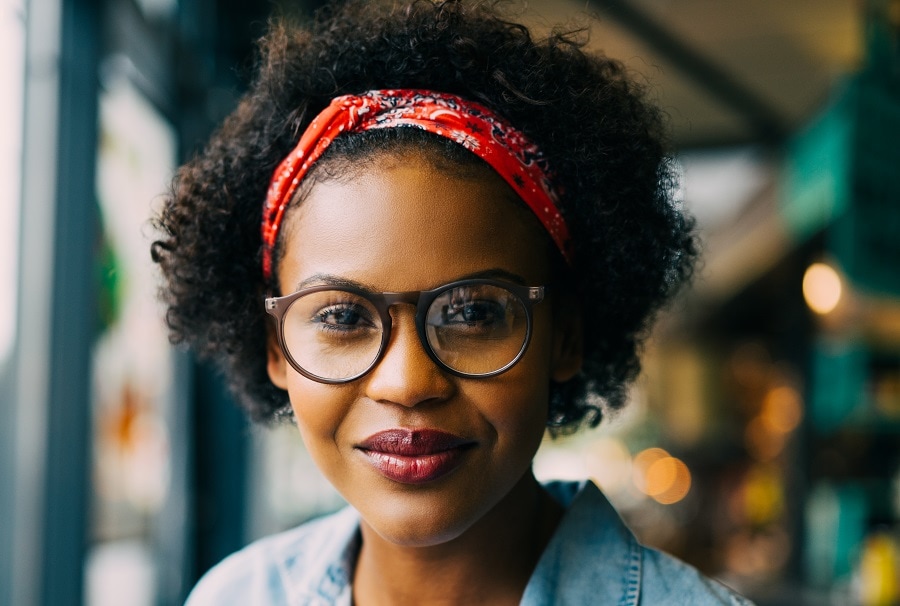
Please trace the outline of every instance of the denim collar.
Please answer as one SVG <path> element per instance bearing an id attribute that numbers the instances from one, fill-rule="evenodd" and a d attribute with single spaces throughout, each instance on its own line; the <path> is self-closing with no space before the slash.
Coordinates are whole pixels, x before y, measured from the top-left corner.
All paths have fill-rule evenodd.
<path id="1" fill-rule="evenodd" d="M 545 606 L 553 604 L 579 604 L 600 603 L 621 606 L 635 606 L 639 603 L 642 571 L 642 548 L 605 497 L 593 483 L 554 482 L 544 486 L 567 510 L 553 536 L 544 551 L 526 588 L 520 606 Z"/>

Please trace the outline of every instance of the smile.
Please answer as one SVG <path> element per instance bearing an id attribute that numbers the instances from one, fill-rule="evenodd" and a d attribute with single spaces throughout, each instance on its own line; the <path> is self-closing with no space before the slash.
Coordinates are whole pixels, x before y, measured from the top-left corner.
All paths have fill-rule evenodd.
<path id="1" fill-rule="evenodd" d="M 476 445 L 474 441 L 436 430 L 425 429 L 421 430 L 392 429 L 372 435 L 357 446 L 379 473 L 391 480 L 406 484 L 420 484 L 435 480 L 451 472 L 461 464 L 467 451 Z"/>

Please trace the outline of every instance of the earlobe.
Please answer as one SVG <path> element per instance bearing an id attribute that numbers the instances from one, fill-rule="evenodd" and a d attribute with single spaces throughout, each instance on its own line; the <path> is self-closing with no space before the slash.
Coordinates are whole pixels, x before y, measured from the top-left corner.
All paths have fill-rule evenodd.
<path id="1" fill-rule="evenodd" d="M 287 362 L 275 336 L 270 331 L 267 338 L 267 371 L 270 379 L 275 386 L 287 390 Z"/>
<path id="2" fill-rule="evenodd" d="M 582 317 L 580 306 L 571 298 L 560 302 L 555 314 L 553 354 L 551 378 L 554 382 L 563 383 L 575 377 L 581 370 L 583 362 L 583 332 Z"/>

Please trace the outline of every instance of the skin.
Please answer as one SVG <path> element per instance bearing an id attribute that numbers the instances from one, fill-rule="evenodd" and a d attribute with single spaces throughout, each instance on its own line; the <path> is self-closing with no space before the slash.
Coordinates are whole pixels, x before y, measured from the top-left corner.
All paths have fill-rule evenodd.
<path id="1" fill-rule="evenodd" d="M 513 368 L 495 378 L 469 379 L 446 374 L 427 356 L 416 334 L 412 306 L 402 305 L 392 308 L 393 330 L 385 355 L 371 372 L 350 384 L 328 385 L 309 380 L 290 368 L 274 340 L 270 339 L 268 369 L 272 382 L 288 391 L 301 436 L 316 463 L 341 494 L 360 512 L 363 543 L 353 581 L 355 604 L 517 604 L 541 552 L 562 514 L 559 508 L 534 479 L 530 467 L 546 426 L 549 381 L 566 381 L 581 369 L 581 352 L 577 318 L 549 300 L 534 306 L 534 332 L 527 352 Z M 403 291 L 427 289 L 487 271 L 516 276 L 528 286 L 549 282 L 549 264 L 542 227 L 502 180 L 488 168 L 446 170 L 435 162 L 413 154 L 377 157 L 356 174 L 315 183 L 285 225 L 284 253 L 278 268 L 282 294 L 322 282 L 322 274 L 361 283 L 373 291 Z M 407 485 L 384 478 L 356 446 L 371 434 L 393 428 L 433 428 L 476 441 L 454 472 L 425 484 Z"/>

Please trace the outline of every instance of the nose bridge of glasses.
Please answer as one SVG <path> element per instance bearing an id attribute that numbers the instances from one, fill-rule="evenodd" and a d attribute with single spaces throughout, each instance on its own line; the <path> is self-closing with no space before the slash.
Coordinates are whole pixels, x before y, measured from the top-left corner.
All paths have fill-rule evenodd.
<path id="1" fill-rule="evenodd" d="M 380 302 L 383 306 L 383 313 L 386 313 L 385 320 L 389 318 L 393 318 L 395 313 L 390 311 L 398 305 L 408 305 L 417 308 L 422 292 L 416 291 L 411 292 L 389 292 L 381 293 Z"/>
<path id="2" fill-rule="evenodd" d="M 390 342 L 395 340 L 399 326 L 398 322 L 403 322 L 405 325 L 402 331 L 415 341 L 430 358 L 429 346 L 420 331 L 417 319 L 421 312 L 418 308 L 421 298 L 421 292 L 404 292 L 402 293 L 382 293 L 381 301 L 387 314 L 388 323 L 384 328 L 384 345 L 378 359 L 382 359 L 391 347 Z M 400 319 L 406 315 L 406 322 Z M 409 324 L 405 324 L 408 320 Z"/>
<path id="3" fill-rule="evenodd" d="M 416 291 L 411 292 L 391 292 L 383 293 L 382 296 L 383 301 L 386 308 L 390 308 L 395 305 L 400 304 L 408 304 L 413 306 L 417 306 L 422 292 Z"/>

